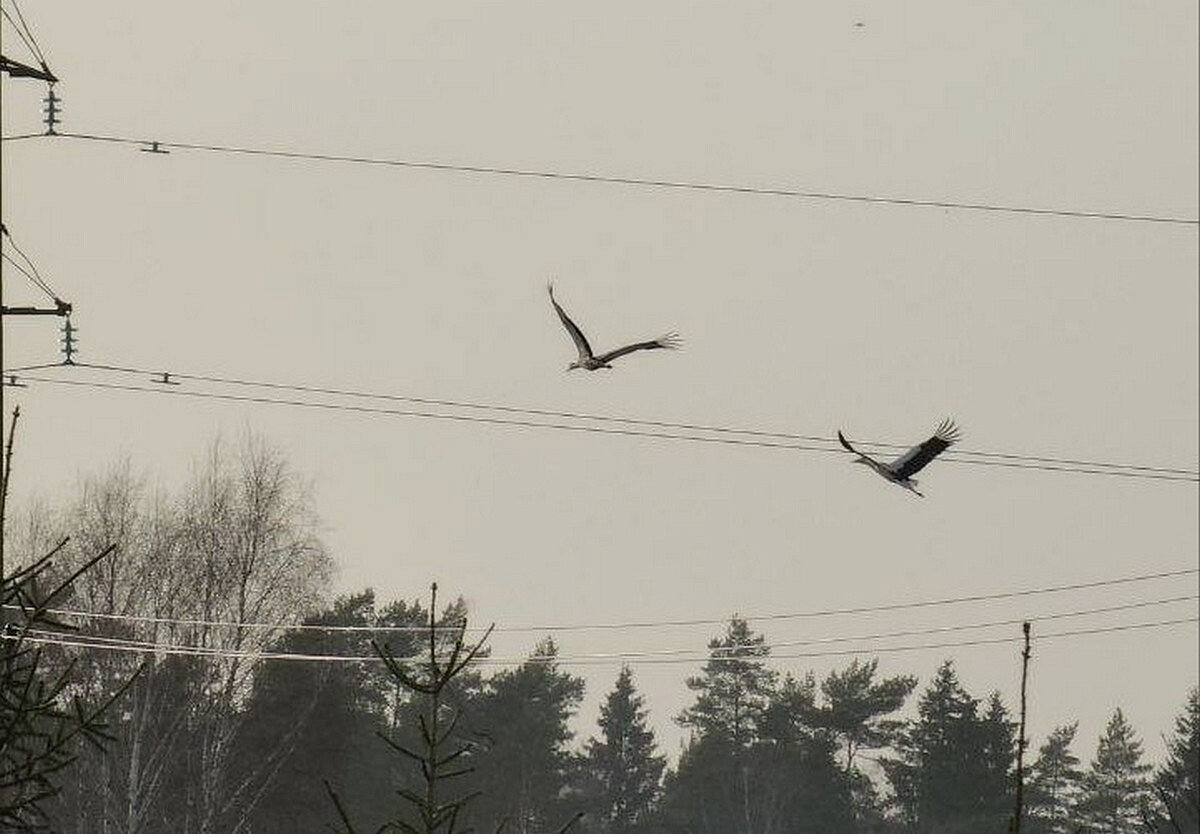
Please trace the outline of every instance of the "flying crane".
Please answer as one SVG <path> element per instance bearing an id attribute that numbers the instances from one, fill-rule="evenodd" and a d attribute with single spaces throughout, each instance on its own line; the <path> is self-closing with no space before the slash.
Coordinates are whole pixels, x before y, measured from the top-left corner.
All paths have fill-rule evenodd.
<path id="1" fill-rule="evenodd" d="M 579 328 L 556 301 L 552 284 L 547 284 L 551 302 L 559 318 L 574 342 L 579 354 L 578 360 L 570 363 L 566 370 L 581 368 L 592 371 L 602 368 L 611 369 L 610 362 L 622 356 L 639 350 L 662 349 L 676 349 L 682 344 L 677 334 L 669 333 L 657 339 L 627 345 L 599 355 L 595 355 L 587 339 Z"/>
<path id="2" fill-rule="evenodd" d="M 910 449 L 891 463 L 882 463 L 866 455 L 853 447 L 840 430 L 837 433 L 840 444 L 847 450 L 859 456 L 854 462 L 867 465 L 884 478 L 911 491 L 919 497 L 925 497 L 916 489 L 917 481 L 912 477 L 946 449 L 961 438 L 959 430 L 949 417 L 939 425 L 932 437 Z"/>

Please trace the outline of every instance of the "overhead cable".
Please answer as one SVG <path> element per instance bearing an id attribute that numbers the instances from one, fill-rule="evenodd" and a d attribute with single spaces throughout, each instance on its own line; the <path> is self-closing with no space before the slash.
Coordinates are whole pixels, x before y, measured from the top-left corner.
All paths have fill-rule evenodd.
<path id="1" fill-rule="evenodd" d="M 125 384 L 22 375 L 19 380 L 62 386 L 128 392 L 163 394 L 199 399 L 270 405 L 381 416 L 402 417 L 500 426 L 682 441 L 734 446 L 780 449 L 841 455 L 846 453 L 826 439 L 813 440 L 831 445 L 823 446 L 792 442 L 777 442 L 753 437 L 707 436 L 640 429 L 617 428 L 475 415 L 455 414 L 420 410 L 402 409 L 247 395 Z M 1119 464 L 1079 466 L 997 459 L 979 459 L 964 457 L 945 457 L 947 461 L 961 464 L 1167 481 L 1200 482 L 1200 475 L 1187 470 L 1161 471 L 1151 467 L 1127 468 Z M 164 378 L 155 382 L 183 379 L 178 374 L 154 372 Z M 4 370 L 10 385 L 18 370 Z M 618 417 L 611 422 L 622 422 Z"/>
<path id="2" fill-rule="evenodd" d="M 1087 210 L 1045 208 L 987 203 L 839 193 L 778 187 L 764 187 L 614 175 L 514 168 L 283 150 L 232 145 L 164 141 L 123 136 L 65 132 L 56 135 L 69 139 L 183 150 L 307 161 L 330 162 L 472 174 L 630 186 L 650 188 L 793 198 L 812 200 L 970 211 L 1188 226 L 1200 226 L 1200 219 L 1173 216 Z"/>
<path id="3" fill-rule="evenodd" d="M 562 657 L 574 660 L 589 659 L 639 659 L 674 656 L 702 660 L 717 652 L 730 657 L 746 656 L 733 654 L 748 649 L 771 653 L 783 648 L 865 642 L 981 630 L 1018 625 L 1024 622 L 1043 622 L 1115 613 L 1199 600 L 1200 595 L 1180 596 L 1078 610 L 975 623 L 854 635 L 723 645 L 716 649 L 683 648 L 648 650 L 630 650 L 569 654 Z M 176 649 L 210 654 L 221 651 L 216 647 L 103 635 L 84 632 L 71 632 L 68 637 L 105 644 L 114 644 L 156 649 Z M 39 636 L 62 636 L 62 632 L 29 629 L 28 633 Z M 419 653 L 411 655 L 393 655 L 399 660 L 418 660 L 426 655 Z M 435 632 L 461 633 L 458 627 L 436 627 Z M 412 627 L 409 631 L 428 634 L 428 627 L 419 628 Z M 373 631 L 367 627 L 358 627 L 359 631 Z"/>
<path id="4" fill-rule="evenodd" d="M 1107 579 L 971 595 L 848 607 L 741 616 L 746 622 L 784 621 L 891 612 L 1045 595 L 1190 576 L 1200 573 L 1200 568 L 1186 568 Z M 54 608 L 47 611 L 54 616 L 136 623 L 253 630 L 289 630 L 326 632 L 409 633 L 428 633 L 428 626 L 357 626 L 222 621 L 82 611 L 78 609 Z M 500 626 L 491 629 L 497 633 L 551 633 L 594 630 L 623 630 L 722 625 L 728 623 L 728 618 L 696 618 L 671 620 Z M 455 623 L 444 627 L 452 632 L 459 629 Z M 483 632 L 485 628 L 467 628 L 468 632 Z"/>
<path id="5" fill-rule="evenodd" d="M 834 437 L 697 423 L 674 422 L 570 411 L 555 410 L 367 391 L 316 385 L 294 384 L 244 379 L 212 374 L 172 372 L 168 375 L 175 380 L 204 382 L 221 385 L 315 394 L 360 399 L 428 405 L 604 423 L 611 423 L 762 438 L 831 444 L 839 442 Z M 1200 477 L 1200 469 L 1193 469 L 1104 462 L 1071 458 L 1041 456 L 952 448 L 943 454 L 942 460 L 954 460 L 965 457 L 1032 462 L 1096 468 L 1109 468 Z M 164 372 L 149 369 L 110 364 L 76 362 L 72 367 L 156 378 Z M 859 441 L 859 445 L 873 449 L 907 450 L 910 445 L 875 441 Z M 51 363 L 5 370 L 6 374 L 57 366 Z"/>
<path id="6" fill-rule="evenodd" d="M 299 661 L 345 663 L 380 662 L 378 655 L 348 656 L 278 652 L 180 648 L 164 644 L 141 644 L 135 641 L 120 643 L 105 643 L 55 636 L 25 636 L 24 640 L 37 644 L 132 653 L 272 661 Z M 1021 638 L 1015 635 L 1006 637 L 855 649 L 763 655 L 752 660 L 766 662 L 782 660 L 871 655 L 938 649 L 1019 643 Z M 584 657 L 556 656 L 545 660 L 562 665 L 610 665 L 615 663 L 634 665 L 716 663 L 738 661 L 745 662 L 748 658 L 706 655 L 694 657 L 653 657 L 628 659 L 617 656 L 590 658 Z M 1200 622 L 1200 616 L 1037 634 L 1033 639 L 1037 641 L 1165 627 Z M 481 658 L 473 662 L 482 665 L 508 665 L 538 661 L 536 656 L 512 658 Z M 0 640 L 15 640 L 16 636 L 0 633 Z"/>

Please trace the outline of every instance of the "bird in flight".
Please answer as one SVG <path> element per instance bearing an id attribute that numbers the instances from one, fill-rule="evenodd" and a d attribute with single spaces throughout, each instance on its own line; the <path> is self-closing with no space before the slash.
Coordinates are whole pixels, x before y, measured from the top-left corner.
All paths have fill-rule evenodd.
<path id="1" fill-rule="evenodd" d="M 622 356 L 640 350 L 663 349 L 677 349 L 682 342 L 676 334 L 670 333 L 654 340 L 630 344 L 599 355 L 595 355 L 587 339 L 579 328 L 570 318 L 554 298 L 553 284 L 547 284 L 551 302 L 559 318 L 574 342 L 579 354 L 578 360 L 568 364 L 567 371 L 578 368 L 592 371 L 602 368 L 611 369 L 610 362 Z"/>
<path id="2" fill-rule="evenodd" d="M 952 444 L 958 441 L 960 437 L 959 430 L 949 418 L 940 424 L 932 437 L 910 449 L 891 463 L 882 463 L 871 458 L 853 447 L 840 430 L 837 432 L 840 444 L 847 450 L 859 456 L 854 462 L 867 465 L 884 478 L 911 491 L 918 496 L 925 497 L 916 489 L 917 481 L 912 477 Z"/>

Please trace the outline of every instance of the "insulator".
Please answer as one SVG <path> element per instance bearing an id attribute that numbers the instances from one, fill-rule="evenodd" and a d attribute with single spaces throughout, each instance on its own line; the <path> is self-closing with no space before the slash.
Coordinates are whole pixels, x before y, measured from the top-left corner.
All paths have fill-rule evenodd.
<path id="1" fill-rule="evenodd" d="M 71 323 L 70 319 L 66 318 L 63 322 L 61 344 L 64 358 L 63 360 L 64 364 L 73 364 L 73 356 L 77 352 L 75 339 L 75 335 L 78 331 Z"/>
<path id="2" fill-rule="evenodd" d="M 56 134 L 55 126 L 61 122 L 59 115 L 61 111 L 61 100 L 55 93 L 53 86 L 51 86 L 46 97 L 43 101 L 44 122 L 47 130 L 47 134 Z"/>

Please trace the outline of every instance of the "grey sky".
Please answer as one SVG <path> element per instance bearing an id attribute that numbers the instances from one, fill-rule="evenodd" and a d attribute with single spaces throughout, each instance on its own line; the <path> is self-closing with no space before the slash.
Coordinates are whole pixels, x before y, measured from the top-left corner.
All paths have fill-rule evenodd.
<path id="1" fill-rule="evenodd" d="M 1197 463 L 1197 227 L 824 202 L 178 152 L 156 157 L 124 146 L 41 139 L 4 144 L 4 221 L 58 291 L 74 303 L 85 361 L 625 416 L 909 442 L 923 438 L 947 414 L 963 425 L 965 448 L 1194 468 Z M 847 193 L 1197 217 L 1197 5 L 1179 2 L 933 3 L 300 3 L 280 2 L 182 4 L 43 2 L 22 5 L 61 82 L 65 130 L 163 140 Z M 922 502 L 835 455 L 499 428 L 38 386 L 5 393 L 25 410 L 16 498 L 65 496 L 75 478 L 128 453 L 135 465 L 175 484 L 211 436 L 249 426 L 273 439 L 312 480 L 345 590 L 372 584 L 382 596 L 420 596 L 432 578 L 470 601 L 477 621 L 503 625 L 709 617 L 859 605 L 1059 584 L 1197 565 L 1197 485 L 936 463 L 924 474 Z M 1088 756 L 1109 713 L 1120 704 L 1154 751 L 1198 674 L 1196 627 L 1190 626 L 1038 644 L 1030 684 L 1034 743 L 1055 724 L 1081 718 L 1078 753 Z M 1195 578 L 1053 599 L 827 622 L 764 625 L 769 640 L 786 640 L 1016 617 L 1187 593 Z M 598 346 L 679 330 L 686 349 L 627 357 L 612 373 L 562 373 L 573 352 L 544 295 L 546 280 Z M 928 675 L 950 653 L 972 693 L 998 688 L 1013 705 L 1018 664 L 1012 646 L 883 655 L 882 670 Z M 562 653 L 701 647 L 716 628 L 559 635 Z M 694 666 L 634 666 L 668 749 L 680 738 L 669 719 L 690 700 L 682 681 Z M 55 360 L 57 335 L 49 320 L 5 322 L 5 366 Z M 4 134 L 39 130 L 41 84 L 4 81 Z M 1076 627 L 1194 615 L 1195 604 L 1071 623 Z M 618 669 L 590 666 L 583 732 Z M 525 654 L 537 636 L 497 636 L 496 655 Z M 6 267 L 5 302 L 34 301 L 33 291 Z M 844 666 L 845 658 L 779 663 L 798 672 Z M 5 24 L 4 53 L 27 58 Z"/>

